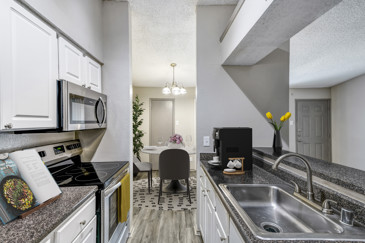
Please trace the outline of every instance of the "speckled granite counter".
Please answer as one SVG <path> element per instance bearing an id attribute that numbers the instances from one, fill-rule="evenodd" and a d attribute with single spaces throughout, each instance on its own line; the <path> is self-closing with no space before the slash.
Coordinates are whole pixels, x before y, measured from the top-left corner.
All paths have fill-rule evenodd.
<path id="1" fill-rule="evenodd" d="M 95 186 L 84 186 L 82 187 L 61 187 L 62 192 L 61 198 L 35 212 L 23 219 L 17 219 L 3 226 L 0 226 L 0 242 L 5 243 L 24 243 L 39 242 L 55 229 L 59 225 L 81 205 L 95 194 L 97 187 Z"/>
<path id="2" fill-rule="evenodd" d="M 307 156 L 303 156 L 307 158 L 311 166 L 313 174 L 314 175 L 331 182 L 353 191 L 363 194 L 365 194 L 365 171 L 360 170 L 338 164 L 329 162 Z M 254 154 L 259 155 L 267 157 L 275 160 L 282 154 L 286 154 L 291 152 L 283 150 L 281 154 L 275 154 L 271 147 L 256 147 L 252 149 Z M 285 159 L 282 163 L 293 167 L 305 171 L 305 167 L 303 163 L 298 159 L 294 157 L 290 157 Z"/>
<path id="3" fill-rule="evenodd" d="M 230 175 L 224 175 L 220 168 L 214 167 L 208 164 L 207 161 L 212 158 L 213 154 L 201 154 L 200 159 L 202 168 L 208 176 L 208 178 L 217 192 L 217 196 L 218 195 L 225 206 L 231 218 L 236 225 L 239 231 L 246 242 L 264 243 L 289 242 L 297 242 L 295 243 L 309 242 L 306 240 L 285 241 L 275 240 L 274 241 L 268 240 L 262 240 L 255 237 L 250 230 L 238 212 L 221 190 L 218 185 L 222 183 L 241 184 L 273 184 L 280 185 L 281 188 L 289 192 L 289 193 L 293 193 L 293 187 L 285 181 L 278 177 L 270 173 L 261 167 L 254 164 L 253 166 L 253 170 L 242 175 L 238 175 L 234 176 Z M 312 242 L 346 242 L 344 241 L 309 241 Z"/>

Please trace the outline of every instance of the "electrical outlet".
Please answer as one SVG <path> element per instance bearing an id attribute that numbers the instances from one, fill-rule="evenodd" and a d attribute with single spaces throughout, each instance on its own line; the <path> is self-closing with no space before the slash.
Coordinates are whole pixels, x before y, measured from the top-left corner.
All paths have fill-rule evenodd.
<path id="1" fill-rule="evenodd" d="M 204 136 L 203 139 L 203 146 L 205 147 L 209 147 L 210 145 L 210 137 L 208 136 Z"/>

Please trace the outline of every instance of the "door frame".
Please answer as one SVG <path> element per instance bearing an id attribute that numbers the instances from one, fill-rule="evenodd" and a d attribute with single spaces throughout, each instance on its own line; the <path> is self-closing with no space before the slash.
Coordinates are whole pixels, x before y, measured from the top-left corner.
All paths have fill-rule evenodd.
<path id="1" fill-rule="evenodd" d="M 328 115 L 329 117 L 327 126 L 328 126 L 329 147 L 329 161 L 327 162 L 332 162 L 332 138 L 331 131 L 332 133 L 331 126 L 331 122 L 332 118 L 331 113 L 331 99 L 295 99 L 295 150 L 297 154 L 298 152 L 298 143 L 297 138 L 298 138 L 297 134 L 298 116 L 298 102 L 303 101 L 327 101 L 328 105 Z"/>
<path id="2" fill-rule="evenodd" d="M 151 110 L 152 106 L 152 101 L 172 101 L 173 105 L 172 110 L 172 122 L 173 126 L 172 130 L 174 135 L 175 133 L 175 99 L 173 98 L 150 98 L 149 101 L 149 122 L 150 120 L 149 129 L 149 143 L 152 147 L 151 142 L 152 144 L 152 114 Z"/>

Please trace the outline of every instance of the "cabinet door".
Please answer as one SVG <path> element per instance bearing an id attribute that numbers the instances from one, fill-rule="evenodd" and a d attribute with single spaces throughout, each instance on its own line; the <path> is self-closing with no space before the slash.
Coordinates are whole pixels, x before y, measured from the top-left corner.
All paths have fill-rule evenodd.
<path id="1" fill-rule="evenodd" d="M 230 227 L 229 236 L 229 242 L 239 243 L 243 243 L 245 242 L 242 238 L 240 234 L 233 221 L 230 218 L 230 225 L 229 229 Z"/>
<path id="2" fill-rule="evenodd" d="M 216 211 L 214 214 L 215 218 L 214 219 L 214 229 L 212 234 L 213 236 L 213 243 L 226 243 L 228 242 L 228 238 L 226 232 L 223 227 L 220 219 Z"/>
<path id="3" fill-rule="evenodd" d="M 58 77 L 58 65 L 57 42 L 56 32 L 47 25 L 26 10 L 13 0 L 2 0 L 0 4 L 0 26 L 2 33 L 0 40 L 0 63 L 1 69 L 0 78 L 1 92 L 0 96 L 1 114 L 1 130 L 8 128 L 16 130 L 19 129 L 55 128 L 57 124 L 56 103 L 56 81 Z"/>
<path id="4" fill-rule="evenodd" d="M 86 74 L 87 76 L 86 87 L 98 92 L 101 92 L 101 65 L 90 58 L 86 56 Z"/>
<path id="5" fill-rule="evenodd" d="M 200 187 L 199 205 L 199 226 L 201 234 L 204 240 L 205 238 L 205 222 L 206 224 L 205 217 L 205 213 L 206 201 L 206 197 L 205 192 L 203 187 Z"/>
<path id="6" fill-rule="evenodd" d="M 211 201 L 206 197 L 207 198 L 206 202 L 205 213 L 206 224 L 205 233 L 206 238 L 205 236 L 204 242 L 213 242 L 213 233 L 215 229 L 214 228 L 214 216 L 215 210 L 213 206 Z"/>
<path id="7" fill-rule="evenodd" d="M 86 86 L 86 78 L 85 63 L 85 59 L 82 52 L 64 38 L 60 37 L 58 41 L 59 51 L 59 78 L 66 80 L 81 86 L 83 85 Z"/>
<path id="8" fill-rule="evenodd" d="M 72 242 L 73 243 L 96 243 L 96 230 L 97 232 L 96 226 L 97 228 L 96 221 L 96 216 L 94 216 L 94 217 L 91 221 L 82 231 Z"/>

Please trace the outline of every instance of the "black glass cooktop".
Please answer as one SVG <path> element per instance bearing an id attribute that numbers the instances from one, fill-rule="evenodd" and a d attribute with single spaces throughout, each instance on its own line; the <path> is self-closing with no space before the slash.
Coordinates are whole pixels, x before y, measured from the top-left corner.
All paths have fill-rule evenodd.
<path id="1" fill-rule="evenodd" d="M 112 177 L 122 169 L 128 162 L 99 162 L 79 163 L 75 163 L 71 160 L 68 160 L 48 167 L 54 178 L 59 186 L 81 186 L 96 185 L 100 188 L 105 188 L 110 184 Z"/>

